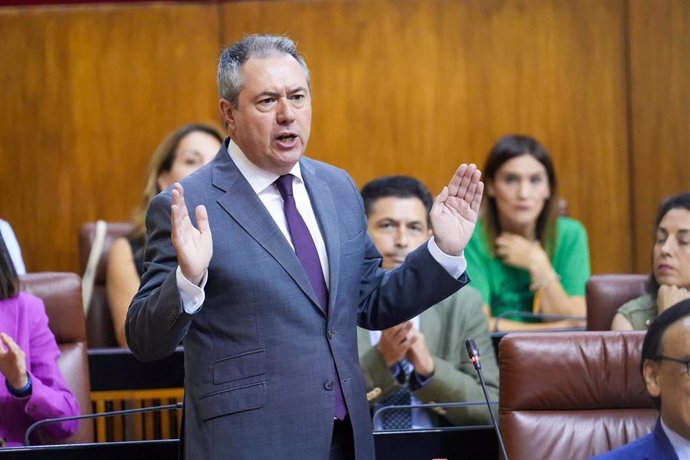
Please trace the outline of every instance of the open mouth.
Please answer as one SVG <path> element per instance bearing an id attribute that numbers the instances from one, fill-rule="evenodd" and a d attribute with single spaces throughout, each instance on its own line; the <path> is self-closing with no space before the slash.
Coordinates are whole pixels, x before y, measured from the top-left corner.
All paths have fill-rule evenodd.
<path id="1" fill-rule="evenodd" d="M 284 134 L 279 136 L 278 135 L 277 140 L 280 142 L 292 142 L 297 136 L 294 134 Z"/>

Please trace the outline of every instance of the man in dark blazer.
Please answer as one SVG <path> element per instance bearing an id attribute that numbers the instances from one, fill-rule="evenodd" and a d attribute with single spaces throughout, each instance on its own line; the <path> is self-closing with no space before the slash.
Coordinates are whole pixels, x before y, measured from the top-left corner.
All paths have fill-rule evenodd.
<path id="1" fill-rule="evenodd" d="M 222 52 L 218 74 L 220 107 L 229 135 L 215 160 L 153 199 L 148 211 L 145 268 L 140 289 L 128 310 L 126 326 L 127 342 L 136 356 L 144 360 L 162 359 L 183 340 L 185 351 L 185 405 L 184 440 L 187 459 L 373 459 L 374 446 L 365 388 L 358 361 L 356 324 L 372 329 L 383 329 L 406 320 L 458 290 L 468 282 L 462 253 L 474 229 L 483 189 L 479 172 L 474 165 L 461 165 L 436 199 L 430 216 L 436 237 L 409 256 L 397 271 L 380 269 L 381 258 L 367 235 L 366 221 L 359 193 L 351 178 L 338 168 L 302 156 L 309 138 L 311 118 L 309 71 L 291 40 L 283 37 L 251 35 Z"/>
<path id="2" fill-rule="evenodd" d="M 674 460 L 690 458 L 690 299 L 686 299 L 664 310 L 651 324 L 643 342 L 640 367 L 646 388 L 660 412 L 660 417 L 651 433 L 611 452 L 595 457 L 596 460 Z"/>

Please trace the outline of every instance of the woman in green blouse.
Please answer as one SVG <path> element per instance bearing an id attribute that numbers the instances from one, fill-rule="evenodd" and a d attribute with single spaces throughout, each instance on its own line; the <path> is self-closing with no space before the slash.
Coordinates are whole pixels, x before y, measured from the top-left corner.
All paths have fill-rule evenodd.
<path id="1" fill-rule="evenodd" d="M 482 293 L 485 311 L 494 330 L 513 330 L 582 327 L 586 313 L 585 284 L 590 275 L 590 263 L 587 235 L 583 225 L 576 220 L 559 216 L 556 176 L 549 153 L 538 141 L 528 136 L 508 135 L 501 138 L 492 148 L 482 171 L 486 186 L 482 215 L 465 253 L 472 285 Z M 578 317 L 582 319 L 562 319 L 548 322 L 527 317 L 533 313 L 543 317 Z"/>

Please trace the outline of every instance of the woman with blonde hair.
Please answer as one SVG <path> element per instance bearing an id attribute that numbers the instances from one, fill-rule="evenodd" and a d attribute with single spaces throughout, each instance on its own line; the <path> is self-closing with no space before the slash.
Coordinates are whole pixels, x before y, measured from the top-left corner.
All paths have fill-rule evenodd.
<path id="1" fill-rule="evenodd" d="M 146 234 L 145 219 L 147 207 L 152 198 L 163 190 L 212 160 L 218 152 L 223 139 L 221 132 L 214 126 L 206 124 L 187 124 L 170 133 L 157 148 L 148 166 L 148 178 L 140 204 L 134 211 L 132 221 L 134 226 L 130 233 L 115 240 L 112 245 L 108 258 L 106 278 L 106 288 L 117 341 L 122 348 L 127 346 L 124 329 L 127 310 L 132 299 L 137 292 L 144 269 L 143 264 L 143 254 Z"/>

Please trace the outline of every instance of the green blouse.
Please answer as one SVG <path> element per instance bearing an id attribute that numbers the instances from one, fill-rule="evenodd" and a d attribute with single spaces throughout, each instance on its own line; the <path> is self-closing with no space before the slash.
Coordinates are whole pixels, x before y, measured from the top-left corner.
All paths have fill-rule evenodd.
<path id="1" fill-rule="evenodd" d="M 531 312 L 535 293 L 530 290 L 531 278 L 527 270 L 507 265 L 493 252 L 493 242 L 489 242 L 485 226 L 480 218 L 472 237 L 465 251 L 465 255 L 468 265 L 467 271 L 471 279 L 471 285 L 480 291 L 484 304 L 491 306 L 491 316 L 505 315 L 509 311 Z M 573 296 L 584 296 L 586 283 L 590 275 L 590 262 L 587 233 L 584 227 L 579 221 L 565 217 L 558 217 L 556 224 L 556 247 L 552 254 L 551 262 L 567 294 Z M 519 316 L 510 319 L 521 320 Z"/>

